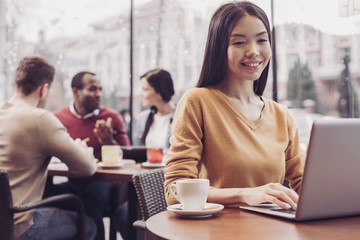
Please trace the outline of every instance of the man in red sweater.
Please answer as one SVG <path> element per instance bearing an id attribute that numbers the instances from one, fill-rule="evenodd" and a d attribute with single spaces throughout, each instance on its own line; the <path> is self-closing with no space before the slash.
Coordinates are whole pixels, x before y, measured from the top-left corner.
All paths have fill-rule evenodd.
<path id="1" fill-rule="evenodd" d="M 74 101 L 68 107 L 55 112 L 55 116 L 60 120 L 67 129 L 71 137 L 74 139 L 78 138 L 82 140 L 87 139 L 87 145 L 94 148 L 94 157 L 101 161 L 101 145 L 114 145 L 129 146 L 130 142 L 126 132 L 124 122 L 122 116 L 114 110 L 100 106 L 100 100 L 102 93 L 102 88 L 94 73 L 88 72 L 80 72 L 73 77 L 71 85 L 74 97 Z M 71 179 L 67 182 L 51 186 L 49 186 L 47 194 L 51 195 L 69 192 L 76 194 L 83 200 L 85 213 L 95 221 L 98 229 L 96 239 L 104 239 L 103 211 L 108 207 L 111 187 L 113 183 L 105 181 L 90 181 L 87 179 Z"/>
<path id="2" fill-rule="evenodd" d="M 68 107 L 55 112 L 56 117 L 64 124 L 72 138 L 89 139 L 87 145 L 94 148 L 94 156 L 101 161 L 101 145 L 111 145 L 115 144 L 123 146 L 129 146 L 130 142 L 126 132 L 123 119 L 120 113 L 108 108 L 100 106 L 101 92 L 102 88 L 99 81 L 95 78 L 95 74 L 88 72 L 80 72 L 74 76 L 71 85 L 74 97 L 74 101 Z"/>

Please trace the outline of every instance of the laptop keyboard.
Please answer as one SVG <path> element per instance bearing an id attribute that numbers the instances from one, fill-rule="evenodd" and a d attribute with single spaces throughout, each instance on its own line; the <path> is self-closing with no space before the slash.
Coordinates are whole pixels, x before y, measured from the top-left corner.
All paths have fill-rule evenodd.
<path id="1" fill-rule="evenodd" d="M 294 216 L 296 212 L 297 211 L 292 208 L 288 209 L 275 208 L 277 209 L 271 209 L 272 211 L 276 211 L 284 213 L 293 214 Z"/>

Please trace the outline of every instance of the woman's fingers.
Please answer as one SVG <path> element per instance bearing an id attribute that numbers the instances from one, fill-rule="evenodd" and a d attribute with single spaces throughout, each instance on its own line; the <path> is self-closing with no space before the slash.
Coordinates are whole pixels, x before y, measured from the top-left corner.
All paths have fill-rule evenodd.
<path id="1" fill-rule="evenodd" d="M 272 202 L 278 205 L 282 208 L 286 209 L 290 208 L 287 206 L 289 205 L 294 209 L 298 208 L 297 207 L 298 198 L 298 194 L 294 191 L 281 185 L 282 184 L 276 184 L 270 183 L 272 184 L 268 184 L 268 186 L 265 192 L 268 197 L 268 201 Z"/>
<path id="2" fill-rule="evenodd" d="M 265 185 L 253 188 L 248 188 L 243 194 L 243 202 L 244 202 L 250 205 L 254 205 L 262 203 L 268 202 L 276 204 L 282 208 L 287 209 L 289 208 L 289 206 L 295 209 L 297 208 L 298 198 L 298 194 L 294 191 L 278 183 L 270 183 Z"/>

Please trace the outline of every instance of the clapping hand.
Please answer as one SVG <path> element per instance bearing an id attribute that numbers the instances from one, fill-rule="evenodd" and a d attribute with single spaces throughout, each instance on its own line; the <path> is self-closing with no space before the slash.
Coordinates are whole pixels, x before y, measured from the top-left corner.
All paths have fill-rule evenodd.
<path id="1" fill-rule="evenodd" d="M 101 145 L 112 145 L 114 144 L 114 140 L 113 135 L 114 135 L 114 131 L 111 124 L 112 120 L 113 119 L 109 117 L 106 121 L 102 120 L 97 120 L 97 122 L 95 124 L 94 133 L 98 140 Z"/>

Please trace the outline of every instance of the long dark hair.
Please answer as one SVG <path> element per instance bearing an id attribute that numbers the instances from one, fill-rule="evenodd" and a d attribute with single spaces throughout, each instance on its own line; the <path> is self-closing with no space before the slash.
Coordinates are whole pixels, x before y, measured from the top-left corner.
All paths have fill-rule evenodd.
<path id="1" fill-rule="evenodd" d="M 164 102 L 169 102 L 174 94 L 175 93 L 174 88 L 173 81 L 171 75 L 168 71 L 161 69 L 157 68 L 149 71 L 144 74 L 140 77 L 140 79 L 145 78 L 149 84 L 151 86 L 155 89 L 154 90 L 160 94 Z M 145 145 L 145 140 L 154 119 L 154 115 L 156 114 L 157 110 L 156 106 L 152 106 L 150 110 L 150 113 L 146 121 L 144 131 L 141 138 L 141 142 Z"/>
<path id="2" fill-rule="evenodd" d="M 260 7 L 250 2 L 243 1 L 239 2 L 235 2 L 224 4 L 217 9 L 212 18 L 209 26 L 208 35 L 202 67 L 197 87 L 203 87 L 214 86 L 220 83 L 225 78 L 227 69 L 227 51 L 231 33 L 240 19 L 248 14 L 249 15 L 259 18 L 265 26 L 271 43 L 270 25 L 265 12 Z M 266 85 L 270 62 L 269 62 L 263 71 L 259 79 L 254 82 L 254 92 L 258 95 L 262 95 Z"/>
<path id="3" fill-rule="evenodd" d="M 149 131 L 154 119 L 154 115 L 156 114 L 157 110 L 158 109 L 154 106 L 152 106 L 150 110 L 150 112 L 146 121 L 144 131 L 141 137 L 141 141 L 144 145 L 145 143 L 146 137 Z"/>

